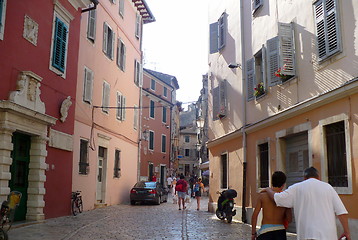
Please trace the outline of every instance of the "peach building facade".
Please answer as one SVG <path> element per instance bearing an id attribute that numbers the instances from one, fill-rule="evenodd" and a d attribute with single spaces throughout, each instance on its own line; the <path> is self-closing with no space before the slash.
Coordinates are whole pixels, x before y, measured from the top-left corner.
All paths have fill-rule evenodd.
<path id="1" fill-rule="evenodd" d="M 139 115 L 142 66 L 141 36 L 143 23 L 148 23 L 155 20 L 144 0 L 139 1 L 117 0 L 102 1 L 92 10 L 82 14 L 78 72 L 78 82 L 76 100 L 75 127 L 73 169 L 73 191 L 81 189 L 84 202 L 84 211 L 101 206 L 117 204 L 129 201 L 129 191 L 138 179 L 137 172 L 138 162 L 139 130 Z"/>
<path id="2" fill-rule="evenodd" d="M 358 5 L 356 1 L 329 0 L 279 1 L 228 1 L 224 3 L 210 0 L 209 15 L 210 23 L 216 23 L 217 35 L 216 43 L 211 40 L 211 52 L 209 56 L 209 85 L 211 89 L 209 99 L 211 115 L 208 147 L 210 152 L 210 192 L 231 188 L 238 190 L 239 195 L 236 201 L 241 213 L 238 217 L 248 223 L 260 189 L 270 185 L 272 173 L 277 170 L 284 171 L 288 175 L 287 186 L 303 180 L 302 174 L 305 168 L 313 166 L 319 170 L 323 181 L 330 183 L 336 190 L 349 212 L 349 222 L 353 239 L 358 238 L 358 211 L 355 203 L 358 199 L 357 154 L 355 147 L 357 143 L 357 112 L 354 106 L 358 99 L 358 69 L 357 65 L 358 53 L 357 29 Z M 216 195 L 211 193 L 211 208 L 215 207 Z"/>

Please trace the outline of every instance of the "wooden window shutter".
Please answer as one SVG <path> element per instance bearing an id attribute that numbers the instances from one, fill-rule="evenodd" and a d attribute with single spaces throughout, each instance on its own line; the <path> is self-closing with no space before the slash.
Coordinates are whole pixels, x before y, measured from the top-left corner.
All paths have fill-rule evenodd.
<path id="1" fill-rule="evenodd" d="M 114 31 L 111 30 L 111 39 L 110 44 L 111 48 L 109 52 L 110 52 L 110 57 L 112 61 L 114 59 L 114 55 L 115 41 L 116 37 L 115 39 L 115 35 Z"/>
<path id="2" fill-rule="evenodd" d="M 117 46 L 116 50 L 117 48 L 116 56 L 117 54 L 117 59 L 116 63 L 119 68 L 120 66 L 120 62 L 121 56 L 120 52 L 121 53 L 120 49 L 121 47 L 121 42 L 119 37 L 117 42 Z"/>
<path id="3" fill-rule="evenodd" d="M 108 109 L 109 103 L 110 86 L 107 82 L 104 82 L 103 85 L 103 94 L 102 107 L 102 111 L 103 111 L 107 113 L 109 112 L 109 107 Z"/>
<path id="4" fill-rule="evenodd" d="M 118 120 L 122 120 L 122 96 L 121 94 L 117 92 L 117 108 L 116 115 Z"/>
<path id="5" fill-rule="evenodd" d="M 119 13 L 123 18 L 124 14 L 124 0 L 119 0 Z"/>
<path id="6" fill-rule="evenodd" d="M 83 100 L 86 102 L 91 103 L 92 99 L 93 87 L 93 72 L 87 68 L 85 68 L 84 89 Z"/>
<path id="7" fill-rule="evenodd" d="M 66 46 L 67 48 L 67 37 L 68 29 L 66 25 L 58 18 L 56 18 L 55 27 L 54 43 L 53 48 L 53 53 L 52 66 L 61 71 L 62 72 L 64 72 L 65 68 Z"/>
<path id="8" fill-rule="evenodd" d="M 291 23 L 279 23 L 279 37 L 280 49 L 279 47 L 280 53 L 280 63 L 279 67 L 281 68 L 281 72 L 286 75 L 296 76 L 295 63 L 295 54 L 294 39 L 293 24 Z"/>
<path id="9" fill-rule="evenodd" d="M 121 106 L 122 112 L 122 119 L 120 120 L 124 121 L 126 118 L 126 97 L 122 95 L 122 108 Z"/>
<path id="10" fill-rule="evenodd" d="M 87 34 L 87 38 L 93 41 L 94 43 L 95 38 L 96 22 L 96 11 L 95 9 L 90 11 L 89 10 L 88 25 Z"/>
<path id="11" fill-rule="evenodd" d="M 103 52 L 107 54 L 107 47 L 108 41 L 107 43 L 108 39 L 107 41 L 108 34 L 108 30 L 109 30 L 107 25 L 108 24 L 104 23 L 103 28 Z"/>
<path id="12" fill-rule="evenodd" d="M 254 58 L 252 58 L 246 61 L 246 72 L 247 90 L 247 100 L 249 101 L 253 99 L 254 99 L 254 95 L 255 71 L 255 63 Z"/>
<path id="13" fill-rule="evenodd" d="M 209 34 L 210 40 L 210 54 L 218 52 L 218 22 L 213 22 L 215 23 L 210 24 L 210 29 L 209 27 L 210 32 L 210 36 Z"/>
<path id="14" fill-rule="evenodd" d="M 219 19 L 218 24 L 219 30 L 218 35 L 218 49 L 220 50 L 224 48 L 226 44 L 226 40 L 227 26 L 227 14 L 224 12 Z"/>
<path id="15" fill-rule="evenodd" d="M 279 68 L 279 41 L 279 37 L 275 37 L 268 40 L 267 41 L 267 54 L 268 72 L 268 76 L 269 86 L 272 86 L 280 84 L 282 82 L 280 78 L 276 76 L 275 77 L 275 73 Z"/>
<path id="16" fill-rule="evenodd" d="M 134 105 L 134 120 L 133 125 L 134 129 L 137 129 L 138 127 L 138 115 L 139 113 L 138 106 Z"/>
<path id="17" fill-rule="evenodd" d="M 126 45 L 125 47 L 124 43 L 122 43 L 122 52 L 123 50 L 122 54 L 121 59 L 122 57 L 122 70 L 125 71 L 126 61 Z"/>
<path id="18" fill-rule="evenodd" d="M 212 89 L 213 106 L 213 120 L 215 120 L 219 119 L 220 105 L 220 101 L 219 94 L 220 96 L 219 86 L 217 87 Z"/>
<path id="19" fill-rule="evenodd" d="M 222 80 L 224 81 L 220 81 L 219 89 L 220 107 L 219 113 L 221 117 L 223 117 L 227 115 L 227 80 Z"/>

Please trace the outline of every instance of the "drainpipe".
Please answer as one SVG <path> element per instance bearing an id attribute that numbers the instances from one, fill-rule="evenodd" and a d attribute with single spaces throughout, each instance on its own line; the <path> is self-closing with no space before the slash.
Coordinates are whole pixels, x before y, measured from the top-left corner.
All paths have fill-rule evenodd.
<path id="1" fill-rule="evenodd" d="M 137 165 L 137 180 L 138 182 L 140 177 L 141 163 L 141 154 L 142 136 L 142 106 L 143 102 L 142 95 L 142 87 L 143 71 L 141 66 L 141 73 L 139 83 L 139 102 L 138 121 L 138 140 L 138 158 Z"/>
<path id="2" fill-rule="evenodd" d="M 243 101 L 242 99 L 243 119 L 243 125 L 242 129 L 243 137 L 243 179 L 242 200 L 242 222 L 247 223 L 246 208 L 246 183 L 247 161 L 247 143 L 245 127 L 246 127 L 246 101 L 245 80 L 245 71 L 244 71 L 246 66 L 245 59 L 245 48 L 244 33 L 243 35 L 244 29 L 244 9 L 243 2 L 245 1 L 240 1 L 240 14 L 241 28 L 240 26 L 241 32 L 241 56 L 242 58 L 241 63 L 242 69 L 241 67 L 242 87 L 242 93 Z"/>

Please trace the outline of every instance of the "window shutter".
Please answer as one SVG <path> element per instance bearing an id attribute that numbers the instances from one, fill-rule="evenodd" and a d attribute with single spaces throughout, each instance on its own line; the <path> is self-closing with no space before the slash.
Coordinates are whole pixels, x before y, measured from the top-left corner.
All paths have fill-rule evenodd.
<path id="1" fill-rule="evenodd" d="M 117 49 L 116 47 L 117 51 L 117 54 L 116 52 L 117 56 L 117 60 L 116 62 L 118 67 L 120 67 L 121 49 L 120 51 L 121 47 L 121 42 L 119 37 L 117 43 Z"/>
<path id="2" fill-rule="evenodd" d="M 85 80 L 84 89 L 84 93 L 83 100 L 86 102 L 91 103 L 92 98 L 93 86 L 93 72 L 90 70 L 86 68 L 85 69 L 85 77 L 84 82 Z"/>
<path id="3" fill-rule="evenodd" d="M 88 25 L 87 34 L 87 38 L 93 41 L 95 40 L 95 34 L 96 18 L 96 11 L 95 9 L 90 11 L 89 12 Z"/>
<path id="4" fill-rule="evenodd" d="M 122 95 L 122 120 L 123 122 L 126 118 L 126 97 Z"/>
<path id="5" fill-rule="evenodd" d="M 0 33 L 2 30 L 3 26 L 1 25 L 3 25 L 2 21 L 3 9 L 4 0 L 0 0 Z"/>
<path id="6" fill-rule="evenodd" d="M 253 99 L 254 99 L 254 91 L 255 73 L 255 63 L 254 58 L 252 58 L 246 61 L 246 70 L 247 88 L 247 100 L 249 101 Z"/>
<path id="7" fill-rule="evenodd" d="M 126 61 L 126 47 L 123 42 L 122 46 L 123 50 L 123 55 L 121 56 L 122 58 L 122 70 L 125 71 Z"/>
<path id="8" fill-rule="evenodd" d="M 325 9 L 327 18 L 327 29 L 328 51 L 330 55 L 331 55 L 339 51 L 340 51 L 339 29 L 338 23 L 337 4 L 337 0 L 327 0 L 326 3 Z"/>
<path id="9" fill-rule="evenodd" d="M 102 102 L 103 100 L 102 108 L 103 106 L 102 110 L 107 113 L 108 113 L 109 109 L 108 107 L 109 105 L 109 99 L 110 87 L 108 83 L 104 82 L 103 85 L 103 98 Z"/>
<path id="10" fill-rule="evenodd" d="M 267 82 L 267 77 L 266 60 L 266 48 L 264 44 L 263 44 L 261 49 L 262 57 L 262 62 L 261 60 L 262 66 L 262 79 L 263 77 L 262 81 L 264 84 L 266 90 Z"/>
<path id="11" fill-rule="evenodd" d="M 119 13 L 123 18 L 124 14 L 124 0 L 119 0 Z"/>
<path id="12" fill-rule="evenodd" d="M 141 26 L 140 28 L 141 24 L 141 15 L 137 13 L 136 16 L 136 24 L 135 35 L 137 38 L 138 40 L 140 36 L 140 32 Z"/>
<path id="13" fill-rule="evenodd" d="M 139 78 L 139 86 L 142 87 L 143 85 L 143 68 L 142 64 L 139 63 L 139 71 L 140 69 Z"/>
<path id="14" fill-rule="evenodd" d="M 53 55 L 52 66 L 56 68 L 62 72 L 64 72 L 65 68 L 66 46 L 67 48 L 67 36 L 68 30 L 66 25 L 58 18 L 56 18 L 55 27 L 54 43 L 53 48 Z"/>
<path id="15" fill-rule="evenodd" d="M 294 39 L 293 24 L 291 23 L 279 23 L 279 37 L 280 49 L 279 47 L 280 53 L 280 62 L 281 72 L 286 75 L 290 75 L 294 76 L 296 75 L 295 66 L 295 56 Z"/>
<path id="16" fill-rule="evenodd" d="M 167 111 L 166 107 L 163 106 L 162 111 L 162 122 L 165 123 L 167 122 Z"/>
<path id="17" fill-rule="evenodd" d="M 275 76 L 275 72 L 277 71 L 280 66 L 279 65 L 279 50 L 278 37 L 274 37 L 274 38 L 268 40 L 267 43 L 267 54 L 268 72 L 268 76 L 269 86 L 272 86 L 277 85 L 281 83 L 281 79 L 279 77 Z"/>
<path id="18" fill-rule="evenodd" d="M 259 7 L 263 5 L 263 0 L 252 0 L 252 11 L 255 12 Z"/>
<path id="19" fill-rule="evenodd" d="M 219 86 L 220 94 L 220 109 L 219 114 L 222 116 L 226 116 L 227 114 L 227 80 L 222 80 L 224 81 L 221 81 Z"/>
<path id="20" fill-rule="evenodd" d="M 108 27 L 106 23 L 104 23 L 103 30 L 103 35 L 104 33 L 103 38 L 103 52 L 107 54 L 107 43 L 108 39 L 107 41 L 108 33 Z"/>
<path id="21" fill-rule="evenodd" d="M 116 37 L 115 39 L 115 33 L 112 31 L 111 30 L 112 34 L 111 42 L 110 45 L 111 43 L 110 56 L 111 60 L 115 59 L 114 58 L 114 54 L 115 42 Z"/>
<path id="22" fill-rule="evenodd" d="M 213 120 L 215 120 L 219 119 L 218 114 L 219 116 L 220 108 L 220 101 L 219 94 L 220 96 L 219 86 L 217 87 L 212 90 L 213 104 Z"/>
<path id="23" fill-rule="evenodd" d="M 117 92 L 117 113 L 116 111 L 117 118 L 118 120 L 122 120 L 122 96 L 121 94 Z"/>
<path id="24" fill-rule="evenodd" d="M 218 46 L 219 50 L 223 49 L 225 47 L 226 43 L 227 24 L 227 14 L 225 13 L 223 13 L 218 22 L 219 22 L 219 33 Z"/>
<path id="25" fill-rule="evenodd" d="M 210 25 L 210 54 L 218 52 L 218 22 L 216 22 L 211 24 Z"/>
<path id="26" fill-rule="evenodd" d="M 133 122 L 134 126 L 133 124 L 134 129 L 137 129 L 138 127 L 138 106 L 134 105 L 134 124 Z"/>

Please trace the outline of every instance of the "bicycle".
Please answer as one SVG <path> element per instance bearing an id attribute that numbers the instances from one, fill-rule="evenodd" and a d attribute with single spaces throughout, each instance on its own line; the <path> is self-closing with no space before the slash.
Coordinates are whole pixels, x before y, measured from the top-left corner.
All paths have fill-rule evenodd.
<path id="1" fill-rule="evenodd" d="M 17 191 L 13 191 L 8 195 L 8 199 L 2 202 L 0 210 L 0 222 L 1 226 L 0 231 L 0 240 L 7 240 L 8 238 L 7 232 L 9 231 L 11 227 L 14 220 L 15 212 L 16 208 L 19 206 L 22 195 L 22 193 Z"/>
<path id="2" fill-rule="evenodd" d="M 80 195 L 81 191 L 75 191 L 77 192 L 72 192 L 72 197 L 71 195 L 72 202 L 71 206 L 72 214 L 75 216 L 83 211 L 83 207 L 82 196 Z"/>

